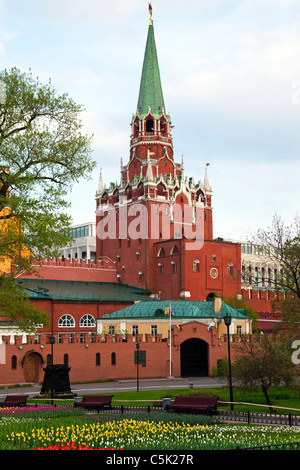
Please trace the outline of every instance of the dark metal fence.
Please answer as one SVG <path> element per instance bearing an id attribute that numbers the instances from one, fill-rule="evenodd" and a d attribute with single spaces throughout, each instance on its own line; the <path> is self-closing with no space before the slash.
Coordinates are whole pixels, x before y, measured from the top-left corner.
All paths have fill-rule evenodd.
<path id="1" fill-rule="evenodd" d="M 235 449 L 230 449 L 233 450 L 250 450 L 259 451 L 268 450 L 266 451 L 273 450 L 300 450 L 300 442 L 295 442 L 291 443 L 273 444 L 261 446 L 249 447 L 245 448 L 237 446 Z"/>
<path id="2" fill-rule="evenodd" d="M 160 412 L 164 412 L 164 408 L 161 406 L 127 406 L 121 405 L 119 406 L 113 406 L 110 412 L 119 414 L 132 414 L 137 413 L 135 414 L 141 413 Z"/>
<path id="3" fill-rule="evenodd" d="M 212 415 L 222 422 L 240 423 L 269 425 L 288 426 L 300 426 L 300 416 L 290 414 L 280 414 L 276 413 L 272 414 L 268 413 L 248 412 L 250 411 L 244 412 L 218 409 L 216 413 Z M 108 412 L 114 414 L 135 414 L 155 412 L 167 412 L 162 405 L 154 406 L 137 406 L 117 405 L 108 410 L 102 410 L 102 412 Z M 193 413 L 191 410 L 189 414 Z"/>
<path id="4" fill-rule="evenodd" d="M 244 412 L 224 410 L 218 410 L 216 415 L 221 421 L 238 422 L 243 422 L 249 424 L 264 424 L 268 425 L 291 426 L 300 426 L 300 416 L 296 415 L 288 414 L 281 414 L 275 413 L 273 414 L 267 413 L 249 412 L 251 411 Z"/>

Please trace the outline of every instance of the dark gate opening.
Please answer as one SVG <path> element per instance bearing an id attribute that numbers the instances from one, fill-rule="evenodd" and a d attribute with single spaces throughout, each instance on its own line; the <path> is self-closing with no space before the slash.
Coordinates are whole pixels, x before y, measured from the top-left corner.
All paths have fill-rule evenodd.
<path id="1" fill-rule="evenodd" d="M 200 339 L 196 338 L 192 338 L 185 341 L 181 344 L 181 377 L 208 376 L 208 346 L 206 342 Z"/>

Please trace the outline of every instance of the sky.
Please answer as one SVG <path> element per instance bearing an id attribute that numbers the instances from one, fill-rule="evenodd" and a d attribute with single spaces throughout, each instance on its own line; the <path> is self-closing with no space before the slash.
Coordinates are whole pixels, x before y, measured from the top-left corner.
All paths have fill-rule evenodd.
<path id="1" fill-rule="evenodd" d="M 271 225 L 273 216 L 278 213 L 287 224 L 299 215 L 300 183 L 300 1 L 294 0 L 152 0 L 154 30 L 166 110 L 172 117 L 175 162 L 180 162 L 183 154 L 186 176 L 203 181 L 206 163 L 210 163 L 208 173 L 213 192 L 214 237 L 249 241 L 257 230 Z M 50 80 L 59 94 L 66 93 L 85 108 L 82 117 L 85 132 L 93 137 L 93 158 L 98 163 L 89 181 L 83 180 L 72 188 L 69 197 L 74 225 L 95 221 L 95 196 L 101 167 L 105 184 L 120 181 L 120 160 L 128 162 L 131 118 L 136 108 L 149 21 L 148 0 L 0 0 L 0 60 L 2 69 L 16 67 L 37 77 L 46 84 Z"/>

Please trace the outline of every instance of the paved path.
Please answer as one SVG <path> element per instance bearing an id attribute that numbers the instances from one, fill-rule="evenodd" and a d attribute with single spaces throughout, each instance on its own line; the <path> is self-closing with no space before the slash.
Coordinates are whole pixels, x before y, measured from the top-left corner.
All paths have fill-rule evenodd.
<path id="1" fill-rule="evenodd" d="M 222 387 L 223 384 L 209 377 L 190 377 L 190 378 L 140 379 L 139 382 L 139 390 L 150 390 L 167 389 L 165 390 L 188 388 L 213 388 Z M 71 384 L 71 392 L 79 394 L 85 394 L 110 393 L 124 391 L 133 391 L 137 390 L 137 381 L 133 379 L 131 380 L 122 380 L 111 382 L 80 384 Z M 23 383 L 24 387 L 20 386 L 15 388 L 6 388 L 0 389 L 0 397 L 12 394 L 22 394 L 24 393 L 29 396 L 34 396 L 41 391 L 41 384 L 32 384 L 28 387 Z"/>

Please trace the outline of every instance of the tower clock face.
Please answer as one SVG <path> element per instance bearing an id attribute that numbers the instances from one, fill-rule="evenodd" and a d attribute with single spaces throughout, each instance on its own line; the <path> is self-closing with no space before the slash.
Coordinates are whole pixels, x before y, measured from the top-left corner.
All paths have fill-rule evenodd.
<path id="1" fill-rule="evenodd" d="M 216 268 L 212 268 L 210 271 L 210 276 L 214 279 L 218 277 L 218 270 Z"/>

